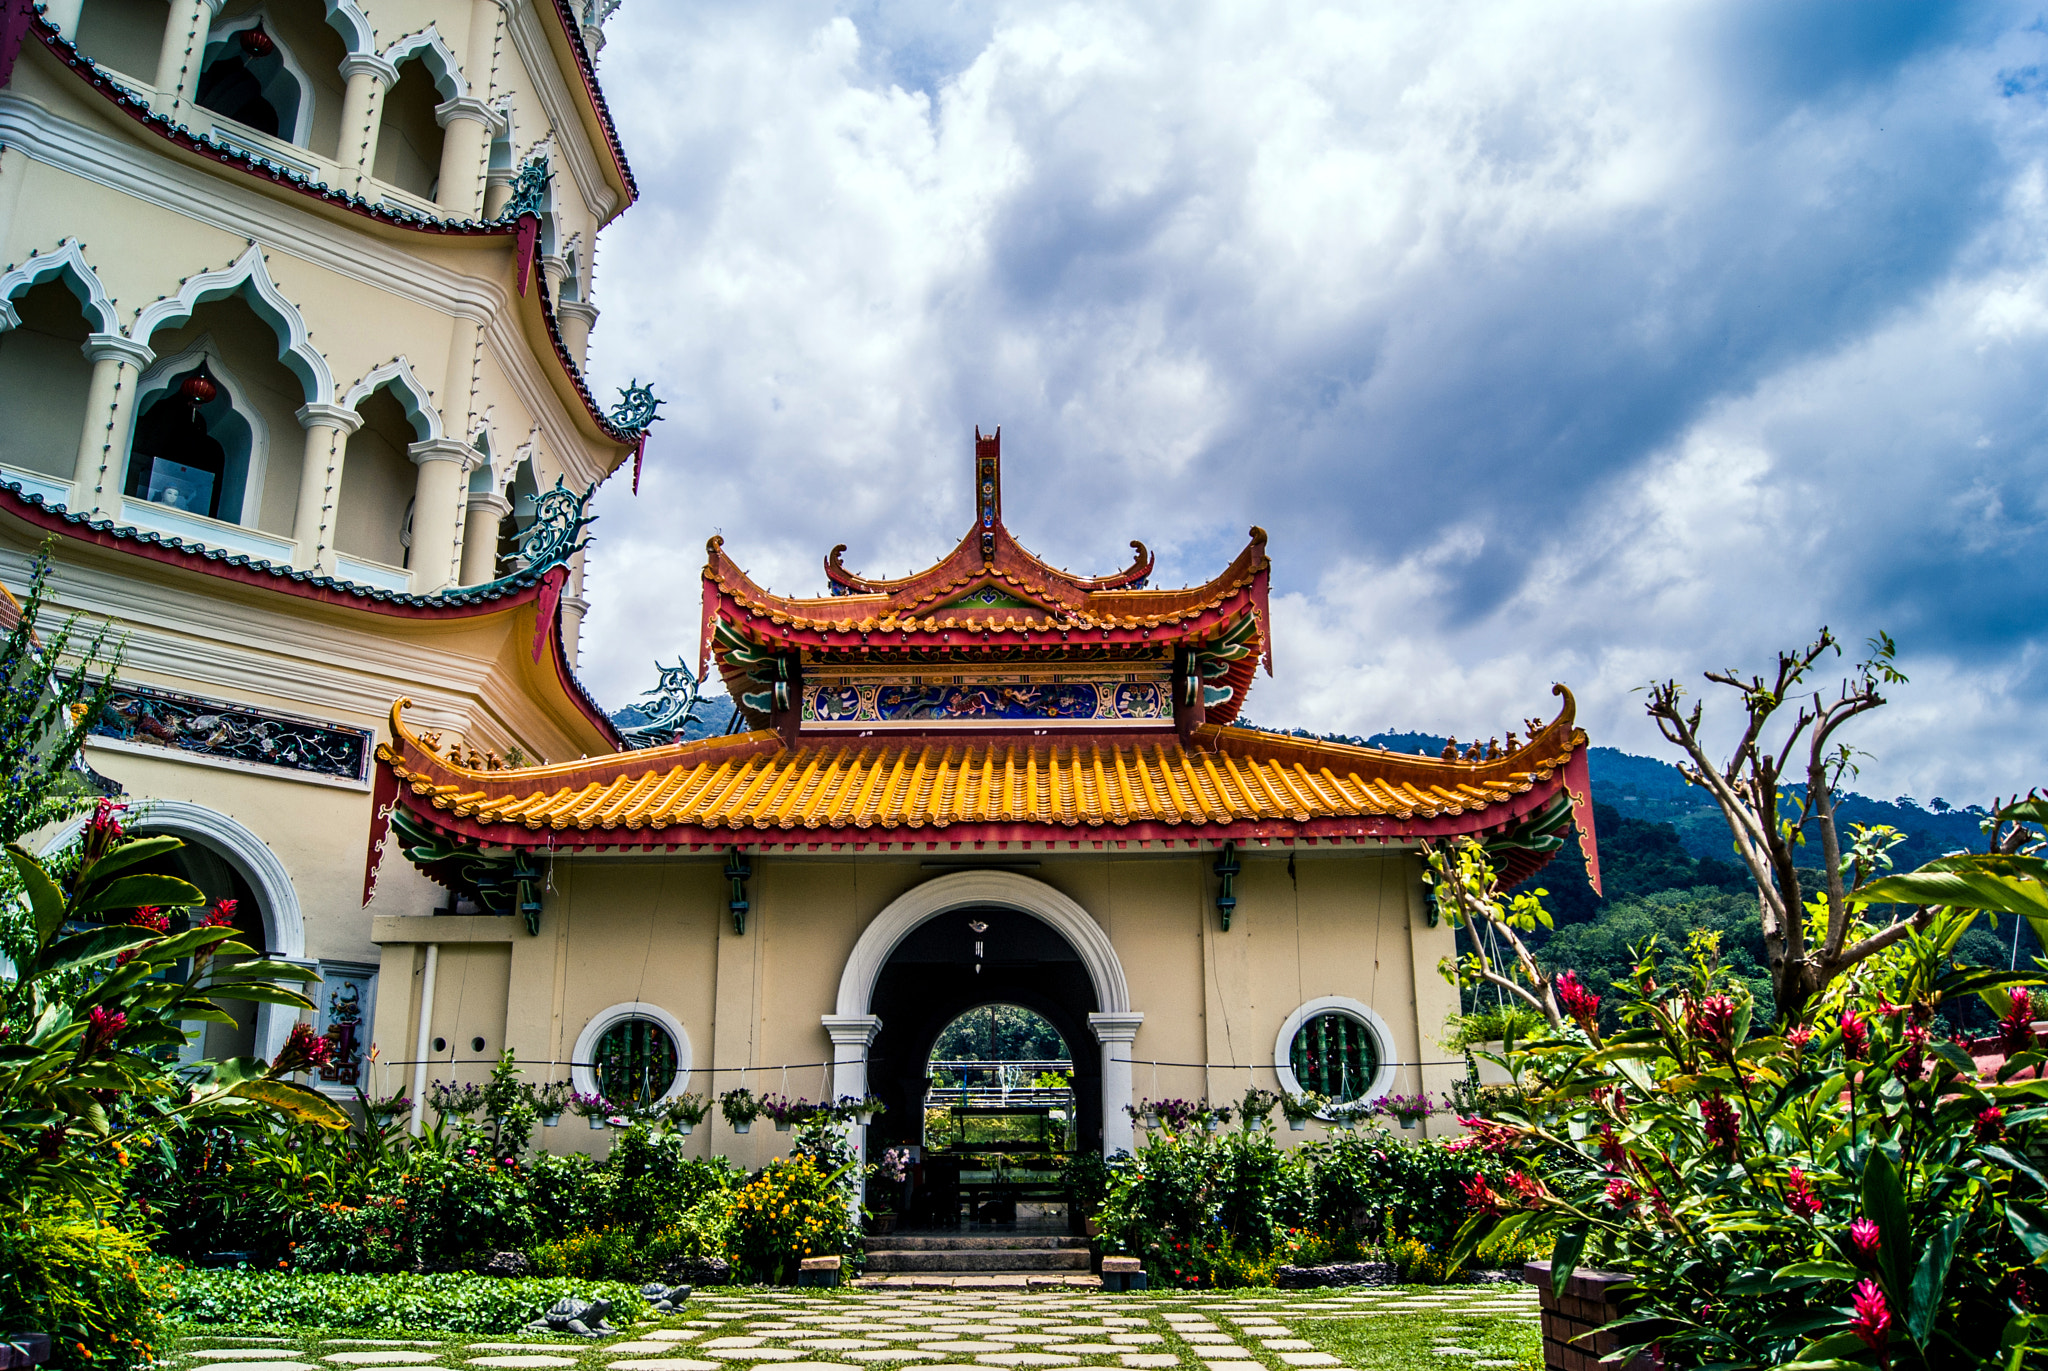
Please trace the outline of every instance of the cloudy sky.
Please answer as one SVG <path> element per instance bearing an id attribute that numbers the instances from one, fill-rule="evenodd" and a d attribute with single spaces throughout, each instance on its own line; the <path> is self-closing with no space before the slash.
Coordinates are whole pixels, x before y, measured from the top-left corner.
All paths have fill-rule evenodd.
<path id="1" fill-rule="evenodd" d="M 932 563 L 967 529 L 972 428 L 1003 426 L 1007 523 L 1048 560 L 1096 575 L 1125 566 L 1132 537 L 1157 550 L 1163 585 L 1207 580 L 1263 525 L 1274 561 L 1276 677 L 1257 684 L 1246 712 L 1260 723 L 1367 734 L 1387 727 L 1484 736 L 1551 710 L 1550 682 L 1571 683 L 1594 741 L 1660 753 L 1635 689 L 1653 677 L 1761 664 L 1826 623 L 1853 644 L 1888 630 L 1912 679 L 1855 739 L 1870 752 L 1858 789 L 1964 802 L 2048 779 L 2044 478 L 2048 478 L 2048 27 L 2039 8 L 1921 3 L 1349 3 L 811 3 L 806 0 L 630 0 L 612 22 L 601 72 L 644 194 L 600 246 L 593 368 L 607 387 L 650 375 L 668 400 L 638 499 L 617 479 L 600 495 L 583 671 L 603 702 L 626 704 L 695 637 L 703 541 L 713 532 L 772 589 L 821 594 L 820 557 L 842 541 L 852 568 L 893 575 Z"/>

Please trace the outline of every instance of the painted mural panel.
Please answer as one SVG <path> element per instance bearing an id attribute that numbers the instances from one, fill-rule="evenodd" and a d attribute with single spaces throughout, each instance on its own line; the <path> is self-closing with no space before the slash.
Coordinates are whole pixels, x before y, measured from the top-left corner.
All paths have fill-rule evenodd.
<path id="1" fill-rule="evenodd" d="M 806 723 L 849 726 L 946 723 L 1155 723 L 1171 718 L 1172 711 L 1164 682 L 1146 679 L 912 679 L 881 681 L 826 680 L 805 688 L 802 718 Z"/>

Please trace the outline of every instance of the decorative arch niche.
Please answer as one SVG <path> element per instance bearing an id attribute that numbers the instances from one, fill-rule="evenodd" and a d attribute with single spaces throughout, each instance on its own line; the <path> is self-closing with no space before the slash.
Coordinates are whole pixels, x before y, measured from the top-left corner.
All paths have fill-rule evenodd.
<path id="1" fill-rule="evenodd" d="M 254 525 L 260 511 L 269 450 L 269 427 L 241 382 L 223 360 L 218 346 L 208 334 L 178 355 L 155 362 L 138 383 L 135 432 L 123 494 L 233 524 Z M 209 508 L 194 508 L 185 501 L 164 498 L 165 489 L 177 483 L 172 474 L 155 470 L 161 461 L 178 461 L 180 453 L 147 451 L 161 426 L 174 426 L 184 421 L 187 410 L 196 429 L 221 450 Z M 190 376 L 204 376 L 214 384 L 218 393 L 205 404 L 191 405 L 176 393 Z M 152 458 L 148 466 L 137 459 Z"/>
<path id="2" fill-rule="evenodd" d="M 215 113 L 298 146 L 309 145 L 314 103 L 314 85 L 275 26 L 266 6 L 227 23 L 209 35 L 195 102 Z M 269 43 L 261 55 L 250 49 L 256 34 Z"/>
<path id="3" fill-rule="evenodd" d="M 28 260 L 0 276 L 0 332 L 18 328 L 21 322 L 11 300 L 47 280 L 60 279 L 77 300 L 94 333 L 119 335 L 120 330 L 115 309 L 93 267 L 85 260 L 81 244 L 75 239 L 66 239 L 51 253 L 32 254 Z"/>
<path id="4" fill-rule="evenodd" d="M 269 277 L 261 247 L 253 243 L 234 264 L 220 270 L 201 273 L 185 280 L 177 293 L 145 308 L 128 334 L 133 341 L 145 344 L 158 329 L 185 323 L 199 304 L 239 294 L 272 330 L 278 341 L 278 358 L 300 381 L 305 403 L 332 404 L 335 397 L 335 383 L 325 358 L 312 346 L 304 318 Z"/>

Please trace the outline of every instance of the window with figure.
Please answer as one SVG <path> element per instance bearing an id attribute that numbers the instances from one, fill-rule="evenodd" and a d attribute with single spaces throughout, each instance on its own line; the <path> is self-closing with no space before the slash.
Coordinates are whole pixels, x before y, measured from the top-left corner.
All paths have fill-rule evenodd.
<path id="1" fill-rule="evenodd" d="M 1380 1051 L 1376 1036 L 1366 1024 L 1349 1014 L 1333 1010 L 1316 1014 L 1301 1024 L 1289 1049 L 1290 1064 L 1302 1090 L 1325 1096 L 1334 1103 L 1346 1103 L 1364 1097 L 1380 1071 Z"/>
<path id="2" fill-rule="evenodd" d="M 263 133 L 290 141 L 300 141 L 299 117 L 302 94 L 299 80 L 289 68 L 285 52 L 258 18 L 246 27 L 222 34 L 210 41 L 195 97 L 200 106 Z"/>
<path id="3" fill-rule="evenodd" d="M 214 377 L 208 364 L 203 362 L 172 380 L 167 390 L 145 409 L 137 424 L 124 494 L 177 510 L 230 522 L 239 522 L 249 449 L 249 424 L 237 414 L 224 386 Z"/>

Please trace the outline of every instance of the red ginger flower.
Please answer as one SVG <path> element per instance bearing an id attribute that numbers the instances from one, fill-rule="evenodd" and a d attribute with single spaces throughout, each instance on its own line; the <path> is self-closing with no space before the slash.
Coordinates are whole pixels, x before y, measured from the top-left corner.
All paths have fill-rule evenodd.
<path id="1" fill-rule="evenodd" d="M 1705 997 L 1694 1005 L 1689 1016 L 1689 1026 L 1694 1033 L 1725 1049 L 1732 1045 L 1733 1029 L 1736 1007 L 1730 996 L 1716 994 Z"/>
<path id="2" fill-rule="evenodd" d="M 1974 1135 L 1977 1142 L 1996 1142 L 2003 1138 L 2005 1130 L 2005 1114 L 2001 1106 L 1988 1106 L 1977 1115 L 1974 1125 Z"/>
<path id="3" fill-rule="evenodd" d="M 82 1055 L 89 1057 L 95 1055 L 115 1042 L 127 1026 L 125 1013 L 117 1011 L 111 1013 L 101 1006 L 93 1006 L 88 1014 L 88 1026 Z"/>
<path id="4" fill-rule="evenodd" d="M 1474 1210 L 1491 1215 L 1500 1213 L 1505 1206 L 1504 1200 L 1492 1188 L 1484 1177 L 1475 1175 L 1464 1182 L 1462 1187 L 1466 1201 Z"/>
<path id="5" fill-rule="evenodd" d="M 1812 1188 L 1810 1181 L 1801 1169 L 1795 1166 L 1788 1169 L 1784 1192 L 1787 1207 L 1795 1213 L 1805 1217 L 1812 1217 L 1822 1209 L 1822 1202 Z"/>
<path id="6" fill-rule="evenodd" d="M 1483 1150 L 1492 1153 L 1500 1153 L 1513 1149 L 1521 1135 L 1512 1127 L 1483 1118 L 1458 1116 L 1458 1122 L 1469 1130 Z"/>
<path id="7" fill-rule="evenodd" d="M 329 1062 L 333 1044 L 329 1038 L 315 1034 L 309 1025 L 301 1022 L 293 1025 L 286 1043 L 273 1061 L 272 1070 L 279 1074 L 326 1066 Z"/>
<path id="8" fill-rule="evenodd" d="M 1842 1042 L 1845 1053 L 1851 1059 L 1862 1059 L 1867 1053 L 1869 1041 L 1869 1029 L 1867 1023 L 1851 1009 L 1843 1013 L 1840 1022 Z"/>
<path id="9" fill-rule="evenodd" d="M 1608 1182 L 1605 1188 L 1605 1198 L 1608 1204 L 1624 1214 L 1633 1212 L 1640 1199 L 1639 1192 L 1631 1182 L 1621 1177 L 1615 1177 Z"/>
<path id="10" fill-rule="evenodd" d="M 159 933 L 168 933 L 170 925 L 169 918 L 160 907 L 152 905 L 139 906 L 131 912 L 127 921 L 128 926 L 140 928 Z"/>
<path id="11" fill-rule="evenodd" d="M 1853 1315 L 1850 1326 L 1857 1337 L 1872 1350 L 1881 1350 L 1887 1341 L 1891 1315 L 1883 1292 L 1875 1281 L 1865 1278 L 1855 1288 L 1852 1295 Z"/>
<path id="12" fill-rule="evenodd" d="M 1791 1029 L 1786 1035 L 1787 1042 L 1796 1050 L 1803 1050 L 1810 1041 L 1812 1034 L 1811 1026 L 1804 1024 L 1800 1024 Z"/>
<path id="13" fill-rule="evenodd" d="M 1868 1217 L 1859 1217 L 1850 1225 L 1849 1234 L 1852 1244 L 1861 1256 L 1868 1257 L 1875 1253 L 1881 1244 L 1881 1237 L 1879 1227 Z"/>
<path id="14" fill-rule="evenodd" d="M 233 899 L 223 899 L 210 909 L 197 926 L 204 928 L 233 927 L 239 901 Z"/>
<path id="15" fill-rule="evenodd" d="M 1574 971 L 1567 970 L 1557 977 L 1553 987 L 1560 1007 L 1590 1035 L 1601 999 L 1584 986 Z"/>
<path id="16" fill-rule="evenodd" d="M 1710 1144 L 1726 1152 L 1732 1157 L 1738 1148 L 1739 1111 L 1722 1096 L 1716 1093 L 1701 1101 L 1700 1107 L 1707 1137 Z"/>
<path id="17" fill-rule="evenodd" d="M 1518 1170 L 1510 1173 L 1507 1178 L 1507 1185 L 1527 1207 L 1535 1208 L 1551 1202 L 1555 1198 L 1540 1181 Z"/>
<path id="18" fill-rule="evenodd" d="M 2030 991 L 2025 987 L 2016 987 L 2009 994 L 2011 1008 L 2000 1024 L 2001 1045 L 2007 1056 L 2036 1047 L 2036 1041 L 2032 1026 L 2033 1014 Z"/>
<path id="19" fill-rule="evenodd" d="M 1611 1125 L 1603 1125 L 1600 1132 L 1599 1146 L 1602 1157 L 1611 1166 L 1618 1167 L 1627 1161 L 1627 1152 Z"/>

